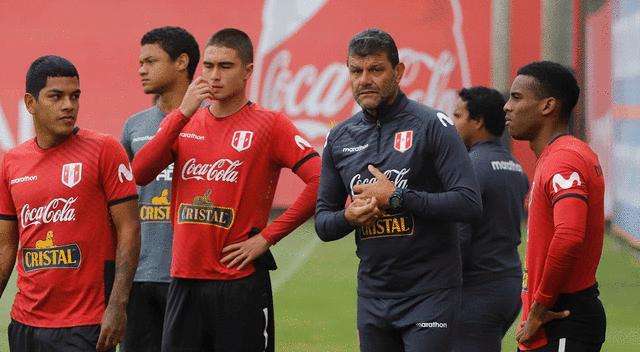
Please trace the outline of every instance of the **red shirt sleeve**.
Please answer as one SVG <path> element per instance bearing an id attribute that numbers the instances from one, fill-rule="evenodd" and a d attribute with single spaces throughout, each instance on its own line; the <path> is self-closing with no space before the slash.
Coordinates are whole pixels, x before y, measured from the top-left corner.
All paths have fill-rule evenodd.
<path id="1" fill-rule="evenodd" d="M 6 157 L 2 157 L 0 161 L 0 218 L 6 220 L 16 220 L 15 218 L 17 214 L 9 189 L 9 180 L 6 174 Z"/>
<path id="2" fill-rule="evenodd" d="M 544 188 L 553 206 L 554 233 L 549 247 L 542 278 L 534 299 L 544 306 L 550 308 L 554 304 L 561 289 L 570 275 L 585 239 L 588 208 L 587 170 L 585 170 L 586 164 L 580 155 L 574 151 L 558 150 L 546 163 Z"/>
<path id="3" fill-rule="evenodd" d="M 174 160 L 173 152 L 177 151 L 177 140 L 179 135 L 183 128 L 189 121 L 182 113 L 179 109 L 176 109 L 166 117 L 160 125 L 159 129 L 155 136 L 139 150 L 134 157 L 132 163 L 132 171 L 138 185 L 144 186 L 148 184 Z"/>
<path id="4" fill-rule="evenodd" d="M 99 160 L 100 174 L 102 184 L 109 207 L 110 206 L 119 202 L 137 198 L 137 191 L 128 156 L 125 150 L 119 142 L 113 136 L 108 136 L 102 148 Z"/>

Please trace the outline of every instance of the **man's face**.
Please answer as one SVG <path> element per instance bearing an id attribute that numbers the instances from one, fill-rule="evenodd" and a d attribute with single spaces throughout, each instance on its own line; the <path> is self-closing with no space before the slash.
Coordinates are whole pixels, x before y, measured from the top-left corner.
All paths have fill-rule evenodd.
<path id="1" fill-rule="evenodd" d="M 203 70 L 203 78 L 210 83 L 214 91 L 213 100 L 224 101 L 232 100 L 245 92 L 247 82 L 253 70 L 253 63 L 244 65 L 236 50 L 231 48 L 215 46 L 209 46 L 204 49 Z"/>
<path id="2" fill-rule="evenodd" d="M 28 111 L 33 115 L 34 127 L 36 131 L 44 137 L 50 137 L 53 139 L 62 139 L 69 135 L 73 132 L 77 118 L 79 107 L 79 99 L 80 95 L 79 82 L 77 77 L 48 77 L 46 85 L 40 92 L 37 100 L 30 94 L 25 95 L 25 101 Z"/>
<path id="3" fill-rule="evenodd" d="M 532 140 L 538 135 L 544 120 L 542 113 L 546 100 L 537 98 L 535 92 L 537 81 L 534 77 L 526 75 L 518 75 L 511 86 L 510 97 L 504 107 L 506 114 L 506 125 L 509 130 L 510 135 L 515 139 L 520 140 Z"/>
<path id="4" fill-rule="evenodd" d="M 146 44 L 141 47 L 140 56 L 140 67 L 138 72 L 141 77 L 141 83 L 146 94 L 162 94 L 170 89 L 175 83 L 179 73 L 177 65 L 177 61 L 172 61 L 168 53 L 163 50 L 159 45 L 155 44 Z"/>
<path id="5" fill-rule="evenodd" d="M 473 121 L 469 119 L 469 113 L 467 107 L 467 102 L 458 97 L 456 104 L 453 114 L 453 122 L 463 141 L 466 146 L 470 148 L 473 132 Z"/>
<path id="6" fill-rule="evenodd" d="M 374 115 L 376 114 L 376 109 L 382 105 L 387 105 L 392 103 L 397 95 L 399 83 L 404 71 L 404 65 L 400 63 L 393 68 L 384 51 L 380 53 L 363 57 L 357 56 L 350 56 L 347 62 L 352 90 L 354 98 L 361 107 Z"/>

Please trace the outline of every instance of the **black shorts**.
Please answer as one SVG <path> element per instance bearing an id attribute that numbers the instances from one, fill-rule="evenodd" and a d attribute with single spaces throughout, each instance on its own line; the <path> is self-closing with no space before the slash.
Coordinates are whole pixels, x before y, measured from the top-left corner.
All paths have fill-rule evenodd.
<path id="1" fill-rule="evenodd" d="M 601 347 L 605 340 L 606 330 L 606 315 L 602 303 L 598 298 L 599 294 L 598 287 L 598 283 L 584 290 L 569 294 L 560 294 L 554 305 L 550 310 L 557 312 L 569 310 L 571 314 L 565 318 L 559 319 L 555 319 L 543 325 L 547 339 L 548 344 L 534 351 L 541 352 L 555 351 L 568 352 L 585 352 L 600 351 Z"/>
<path id="2" fill-rule="evenodd" d="M 462 293 L 462 299 L 460 320 L 455 334 L 453 351 L 478 352 L 500 351 L 503 337 L 518 316 L 521 309 L 521 289 L 522 281 L 521 277 L 506 277 L 476 284 L 472 286 L 463 286 Z"/>
<path id="3" fill-rule="evenodd" d="M 27 325 L 11 320 L 8 328 L 9 346 L 11 352 L 95 352 L 100 332 L 100 325 L 94 325 L 63 328 L 40 328 Z M 109 351 L 115 352 L 115 348 Z"/>
<path id="4" fill-rule="evenodd" d="M 382 299 L 362 297 L 358 296 L 357 311 L 357 325 L 361 352 L 435 352 L 448 351 L 452 350 L 453 334 L 460 315 L 461 287 L 436 291 L 423 295 L 394 299 Z"/>
<path id="5" fill-rule="evenodd" d="M 124 340 L 120 347 L 120 352 L 161 352 L 162 332 L 167 300 L 167 295 L 169 287 L 169 283 L 155 282 L 134 282 L 131 288 L 127 310 L 127 327 Z"/>
<path id="6" fill-rule="evenodd" d="M 167 309 L 163 331 L 162 352 L 202 351 L 229 352 L 251 352 L 274 351 L 274 332 L 273 301 L 268 270 L 262 269 L 247 277 L 236 280 L 205 280 L 172 278 L 169 289 Z"/>

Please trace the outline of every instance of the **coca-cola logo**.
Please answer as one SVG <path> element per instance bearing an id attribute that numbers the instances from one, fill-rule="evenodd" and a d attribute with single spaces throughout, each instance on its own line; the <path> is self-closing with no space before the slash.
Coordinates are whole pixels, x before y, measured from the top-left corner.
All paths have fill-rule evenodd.
<path id="1" fill-rule="evenodd" d="M 182 171 L 182 179 L 185 180 L 194 179 L 204 181 L 204 180 L 211 181 L 220 181 L 236 183 L 238 178 L 238 174 L 237 167 L 244 163 L 238 160 L 234 161 L 227 159 L 220 159 L 212 164 L 202 163 L 203 164 L 197 163 L 196 158 L 190 158 L 184 165 Z"/>
<path id="2" fill-rule="evenodd" d="M 404 168 L 400 170 L 391 169 L 384 172 L 384 174 L 396 187 L 401 188 L 407 188 L 408 181 L 405 177 L 411 169 L 409 168 Z M 367 178 L 363 178 L 360 174 L 356 174 L 350 181 L 350 186 L 351 194 L 354 195 L 353 188 L 355 185 L 362 184 L 369 184 L 377 182 L 377 180 L 375 177 Z"/>
<path id="3" fill-rule="evenodd" d="M 21 210 L 22 228 L 25 228 L 32 225 L 46 224 L 49 223 L 75 221 L 75 209 L 70 207 L 77 199 L 77 197 L 70 197 L 69 199 L 57 198 L 52 200 L 45 206 L 35 208 L 31 208 L 29 204 L 25 204 Z"/>

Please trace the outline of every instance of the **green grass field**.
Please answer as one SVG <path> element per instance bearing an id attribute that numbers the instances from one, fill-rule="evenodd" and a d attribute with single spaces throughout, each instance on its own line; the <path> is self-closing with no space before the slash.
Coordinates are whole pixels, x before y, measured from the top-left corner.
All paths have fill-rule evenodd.
<path id="1" fill-rule="evenodd" d="M 353 234 L 337 242 L 322 243 L 314 232 L 313 223 L 309 221 L 273 248 L 279 269 L 272 273 L 275 301 L 276 327 L 276 351 L 296 351 L 307 352 L 326 351 L 335 352 L 358 351 L 355 316 L 357 259 Z M 640 351 L 640 256 L 615 237 L 607 235 L 598 274 L 601 296 L 607 315 L 608 324 L 607 339 L 603 348 L 604 352 L 621 352 Z M 0 302 L 0 352 L 8 351 L 6 330 L 9 320 L 9 314 L 15 290 L 15 272 Z M 513 327 L 503 339 L 503 351 L 516 351 Z"/>

